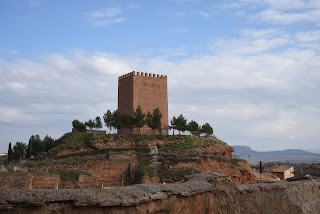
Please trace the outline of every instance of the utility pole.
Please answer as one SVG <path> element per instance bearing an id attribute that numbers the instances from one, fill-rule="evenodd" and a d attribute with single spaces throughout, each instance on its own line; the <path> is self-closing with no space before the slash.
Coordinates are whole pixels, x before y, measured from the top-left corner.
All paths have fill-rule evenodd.
<path id="1" fill-rule="evenodd" d="M 262 168 L 262 162 L 260 160 L 260 182 L 261 180 Z"/>

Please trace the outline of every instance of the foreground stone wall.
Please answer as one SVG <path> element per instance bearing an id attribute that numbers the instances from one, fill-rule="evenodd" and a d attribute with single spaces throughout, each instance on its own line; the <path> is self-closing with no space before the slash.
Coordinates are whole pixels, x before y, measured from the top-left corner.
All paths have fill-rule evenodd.
<path id="1" fill-rule="evenodd" d="M 238 185 L 226 180 L 226 176 L 216 173 L 207 173 L 189 176 L 186 181 L 182 183 L 166 184 L 150 184 L 136 185 L 112 189 L 90 190 L 26 190 L 0 191 L 0 212 L 3 213 L 181 213 L 185 214 L 192 213 L 230 213 L 235 214 L 243 213 L 247 214 L 256 213 L 266 214 L 273 213 L 288 213 L 292 214 L 301 213 L 319 213 L 320 207 L 320 180 L 299 181 L 289 182 L 283 181 L 283 182 L 268 184 L 252 184 Z"/>

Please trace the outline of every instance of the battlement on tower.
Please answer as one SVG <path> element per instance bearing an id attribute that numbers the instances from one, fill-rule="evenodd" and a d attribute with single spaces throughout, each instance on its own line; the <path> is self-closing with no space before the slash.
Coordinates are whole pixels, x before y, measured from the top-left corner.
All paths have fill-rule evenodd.
<path id="1" fill-rule="evenodd" d="M 132 72 L 119 76 L 118 87 L 118 109 L 122 115 L 127 112 L 132 115 L 139 105 L 143 111 L 146 115 L 148 112 L 152 113 L 154 109 L 158 108 L 162 114 L 161 125 L 162 134 L 168 134 L 168 106 L 167 83 L 167 75 L 162 75 L 142 72 L 138 72 L 132 71 Z M 118 130 L 118 133 L 139 133 L 137 128 L 129 129 L 122 129 Z M 140 129 L 141 134 L 153 134 L 152 130 L 146 126 Z"/>
<path id="2" fill-rule="evenodd" d="M 154 78 L 167 79 L 167 75 L 152 74 L 150 73 L 138 72 L 132 71 L 132 72 L 125 74 L 121 76 L 119 76 L 119 80 L 121 80 L 132 76 L 136 76 L 147 77 Z"/>

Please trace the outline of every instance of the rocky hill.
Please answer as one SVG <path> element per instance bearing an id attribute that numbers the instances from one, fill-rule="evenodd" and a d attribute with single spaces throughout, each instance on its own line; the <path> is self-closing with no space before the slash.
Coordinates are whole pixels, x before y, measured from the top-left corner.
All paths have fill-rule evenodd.
<path id="1" fill-rule="evenodd" d="M 68 133 L 57 140 L 54 148 L 47 153 L 43 153 L 33 159 L 23 161 L 22 167 L 36 177 L 37 185 L 33 184 L 33 188 L 53 188 L 56 184 L 58 174 L 60 188 L 92 188 L 111 187 L 141 183 L 165 182 L 170 183 L 183 180 L 185 176 L 193 174 L 211 172 L 218 172 L 226 174 L 237 184 L 254 182 L 251 169 L 245 160 L 237 158 L 232 158 L 233 148 L 215 137 L 210 137 L 159 135 L 131 135 Z M 157 146 L 159 152 L 156 165 L 152 164 L 150 152 L 150 146 Z M 55 181 L 50 184 L 50 180 Z"/>
<path id="2" fill-rule="evenodd" d="M 233 154 L 240 157 L 248 159 L 250 154 L 250 159 L 252 162 L 265 161 L 282 161 L 303 162 L 318 162 L 320 159 L 320 154 L 313 153 L 304 151 L 299 149 L 289 149 L 281 151 L 280 151 L 258 152 L 253 150 L 248 146 L 234 146 L 235 150 Z"/>

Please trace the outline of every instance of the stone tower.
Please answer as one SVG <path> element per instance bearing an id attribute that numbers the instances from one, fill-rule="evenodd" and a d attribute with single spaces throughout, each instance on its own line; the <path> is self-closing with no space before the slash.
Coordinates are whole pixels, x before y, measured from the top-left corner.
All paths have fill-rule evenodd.
<path id="1" fill-rule="evenodd" d="M 118 82 L 118 109 L 122 115 L 126 112 L 130 113 L 132 115 L 138 106 L 140 106 L 143 112 L 147 115 L 148 111 L 152 114 L 154 109 L 159 108 L 162 115 L 161 124 L 162 134 L 168 134 L 168 105 L 167 82 L 167 76 L 151 74 L 140 72 L 142 73 L 133 71 L 127 74 L 120 76 Z M 123 129 L 118 130 L 118 133 L 131 133 L 135 134 L 138 133 L 138 129 L 136 128 L 131 129 L 133 130 Z M 151 128 L 145 126 L 140 129 L 141 134 L 153 134 Z"/>

